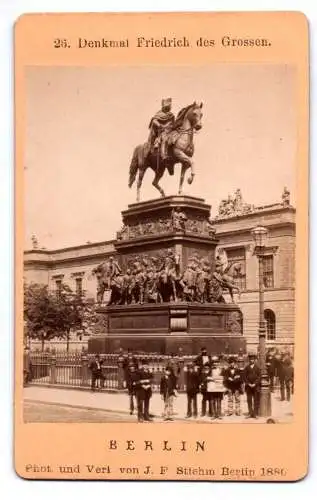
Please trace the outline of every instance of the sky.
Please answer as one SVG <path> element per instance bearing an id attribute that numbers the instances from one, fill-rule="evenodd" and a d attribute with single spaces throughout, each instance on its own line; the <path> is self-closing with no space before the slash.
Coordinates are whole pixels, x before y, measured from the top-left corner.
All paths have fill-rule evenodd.
<path id="1" fill-rule="evenodd" d="M 212 207 L 211 216 L 215 216 L 221 200 L 240 188 L 245 201 L 250 204 L 261 205 L 279 202 L 285 185 L 291 190 L 291 203 L 295 206 L 295 155 L 296 151 L 295 76 L 293 67 L 283 65 L 235 64 L 229 63 L 198 67 L 155 67 L 29 67 L 25 73 L 27 94 L 26 117 L 26 142 L 24 166 L 25 184 L 24 202 L 25 212 L 25 249 L 31 248 L 31 236 L 36 235 L 40 248 L 53 249 L 113 239 L 121 226 L 121 211 L 136 200 L 136 187 L 128 188 L 128 171 L 134 147 L 147 139 L 149 120 L 159 108 L 162 97 L 172 97 L 174 114 L 194 101 L 203 102 L 203 127 L 195 136 L 195 151 L 194 158 L 196 175 L 193 184 L 184 183 L 185 194 L 204 198 Z M 152 185 L 153 171 L 149 170 L 145 175 L 141 193 L 141 201 L 157 198 L 159 194 Z M 165 176 L 161 183 L 167 195 L 177 194 L 180 166 L 175 167 L 175 177 Z"/>

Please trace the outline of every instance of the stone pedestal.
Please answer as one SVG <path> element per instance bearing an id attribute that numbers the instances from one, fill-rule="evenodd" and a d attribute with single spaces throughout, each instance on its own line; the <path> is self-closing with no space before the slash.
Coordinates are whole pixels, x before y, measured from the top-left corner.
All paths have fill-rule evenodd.
<path id="1" fill-rule="evenodd" d="M 240 348 L 245 350 L 246 345 L 242 330 L 242 315 L 239 307 L 233 304 L 203 304 L 178 302 L 180 303 L 168 303 L 101 307 L 96 311 L 103 326 L 97 335 L 93 336 L 89 341 L 89 352 L 112 352 L 117 351 L 121 348 L 137 351 L 165 354 L 177 353 L 180 347 L 185 355 L 198 353 L 201 347 L 206 346 L 210 353 L 217 354 L 226 352 L 238 353 Z"/>
<path id="2" fill-rule="evenodd" d="M 169 297 L 162 297 L 163 303 L 153 303 L 112 305 L 100 306 L 96 313 L 99 318 L 95 330 L 95 334 L 89 341 L 89 352 L 114 352 L 120 349 L 166 354 L 175 353 L 181 348 L 184 354 L 193 354 L 198 352 L 202 346 L 206 346 L 210 353 L 219 354 L 225 352 L 237 353 L 241 349 L 245 350 L 245 340 L 243 336 L 242 314 L 238 306 L 234 304 L 171 301 Z M 133 268 L 135 261 L 142 262 L 152 260 L 158 269 L 165 261 L 168 250 L 179 257 L 179 273 L 181 277 L 189 262 L 194 258 L 197 262 L 208 261 L 209 266 L 213 271 L 217 241 L 215 232 L 210 221 L 210 206 L 205 203 L 203 199 L 187 196 L 171 196 L 163 198 L 129 205 L 127 210 L 122 212 L 123 228 L 118 232 L 115 244 L 118 261 L 123 273 Z"/>
<path id="3" fill-rule="evenodd" d="M 206 204 L 203 199 L 189 196 L 170 196 L 163 198 L 129 205 L 127 210 L 122 212 L 123 226 L 122 230 L 117 233 L 117 239 L 115 245 L 118 255 L 119 262 L 124 269 L 130 266 L 136 257 L 150 257 L 163 258 L 167 250 L 171 249 L 180 256 L 180 266 L 183 271 L 186 267 L 188 260 L 195 254 L 200 258 L 207 258 L 212 265 L 214 258 L 214 253 L 217 242 L 214 229 L 209 221 L 211 205 Z M 186 215 L 186 220 L 177 224 L 175 214 L 177 212 Z"/>

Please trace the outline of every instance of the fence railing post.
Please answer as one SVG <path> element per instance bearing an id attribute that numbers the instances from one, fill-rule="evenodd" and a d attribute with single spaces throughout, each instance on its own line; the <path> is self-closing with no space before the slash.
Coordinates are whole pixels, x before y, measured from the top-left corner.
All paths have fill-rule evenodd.
<path id="1" fill-rule="evenodd" d="M 118 388 L 119 390 L 123 390 L 124 388 L 124 371 L 123 367 L 124 357 L 121 355 L 119 355 L 118 360 Z"/>
<path id="2" fill-rule="evenodd" d="M 56 354 L 54 349 L 49 357 L 48 358 L 49 366 L 49 383 L 52 384 L 56 384 L 57 377 L 56 368 Z"/>
<path id="3" fill-rule="evenodd" d="M 89 377 L 88 362 L 88 357 L 86 353 L 87 352 L 82 352 L 81 355 L 81 385 L 83 386 L 87 386 L 88 384 Z"/>

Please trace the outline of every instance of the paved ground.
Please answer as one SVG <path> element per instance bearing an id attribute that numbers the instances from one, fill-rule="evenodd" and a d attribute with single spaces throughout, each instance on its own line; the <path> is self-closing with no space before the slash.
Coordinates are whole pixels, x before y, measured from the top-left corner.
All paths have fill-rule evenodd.
<path id="1" fill-rule="evenodd" d="M 40 422 L 53 423 L 77 423 L 81 422 L 92 423 L 101 423 L 109 421 L 113 421 L 115 415 L 116 421 L 134 422 L 135 418 L 128 415 L 110 413 L 104 410 L 92 409 L 88 409 L 66 406 L 64 406 L 48 403 L 24 401 L 24 421 L 27 423 L 36 423 Z"/>
<path id="2" fill-rule="evenodd" d="M 129 415 L 129 406 L 127 393 L 92 392 L 79 390 L 41 387 L 32 385 L 24 388 L 24 395 L 25 409 L 24 416 L 27 422 L 63 422 L 72 422 L 125 421 L 132 422 L 137 418 Z M 274 393 L 272 397 L 272 417 L 279 422 L 289 422 L 293 419 L 292 408 L 292 402 L 281 402 L 278 394 Z M 263 423 L 267 419 L 260 418 L 256 420 L 252 419 L 246 419 L 247 409 L 246 398 L 244 394 L 241 399 L 242 416 L 225 417 L 218 423 Z M 174 419 L 180 421 L 194 421 L 191 419 L 185 419 L 187 402 L 185 394 L 180 394 L 175 400 L 174 409 Z M 152 396 L 150 409 L 155 421 L 162 421 L 162 410 L 163 405 L 160 395 L 156 393 Z M 195 422 L 207 422 L 211 419 L 198 417 Z M 226 400 L 224 400 L 223 410 L 226 414 Z M 201 396 L 198 396 L 198 403 L 200 408 Z"/>

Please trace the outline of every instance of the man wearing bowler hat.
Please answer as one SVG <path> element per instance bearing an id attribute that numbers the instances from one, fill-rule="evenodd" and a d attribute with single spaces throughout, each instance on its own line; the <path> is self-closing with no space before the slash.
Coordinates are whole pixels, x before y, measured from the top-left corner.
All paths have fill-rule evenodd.
<path id="1" fill-rule="evenodd" d="M 260 388 L 261 374 L 260 369 L 256 363 L 256 355 L 251 353 L 249 356 L 249 361 L 244 370 L 243 377 L 245 385 L 245 389 L 247 396 L 248 411 L 249 413 L 247 418 L 257 418 L 259 409 L 259 394 Z"/>
<path id="2" fill-rule="evenodd" d="M 151 421 L 149 410 L 150 400 L 152 396 L 152 384 L 153 376 L 149 368 L 147 361 L 142 361 L 138 374 L 137 388 L 136 392 L 138 409 L 138 421 Z"/>

